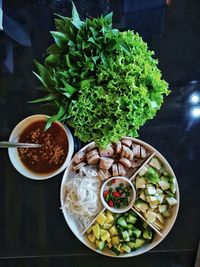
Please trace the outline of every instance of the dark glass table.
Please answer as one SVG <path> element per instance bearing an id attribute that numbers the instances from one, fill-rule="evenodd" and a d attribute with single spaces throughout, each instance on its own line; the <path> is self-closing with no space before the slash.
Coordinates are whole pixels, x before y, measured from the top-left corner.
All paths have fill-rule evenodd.
<path id="1" fill-rule="evenodd" d="M 172 91 L 155 118 L 140 129 L 140 139 L 151 144 L 165 156 L 175 171 L 179 183 L 181 196 L 180 208 L 177 220 L 171 231 L 161 244 L 148 253 L 134 258 L 120 259 L 109 258 L 93 252 L 83 245 L 72 233 L 69 229 L 60 210 L 59 193 L 62 175 L 43 181 L 33 181 L 22 176 L 14 169 L 9 160 L 7 151 L 2 149 L 0 155 L 0 267 L 31 266 L 37 267 L 66 266 L 101 266 L 105 264 L 112 266 L 157 266 L 161 267 L 168 266 L 188 267 L 194 265 L 200 234 L 199 226 L 200 216 L 200 177 L 200 156 L 200 56 L 199 50 L 200 42 L 200 4 L 198 0 L 190 1 L 184 0 L 174 1 L 167 7 L 163 1 L 152 1 L 151 5 L 146 1 L 127 1 L 103 1 L 99 7 L 99 12 L 107 12 L 111 8 L 114 12 L 114 23 L 119 29 L 134 28 L 134 22 L 137 31 L 148 41 L 150 48 L 154 50 L 164 77 L 169 83 Z M 10 36 L 6 36 L 6 32 L 0 32 L 0 60 L 1 64 L 0 83 L 0 140 L 7 140 L 14 126 L 22 119 L 32 114 L 43 113 L 49 114 L 49 107 L 32 105 L 26 102 L 39 96 L 40 92 L 36 89 L 38 82 L 32 74 L 34 68 L 33 57 L 40 61 L 45 50 L 52 40 L 48 32 L 54 28 L 53 21 L 53 11 L 64 15 L 68 13 L 69 1 L 51 1 L 39 0 L 37 1 L 8 1 L 3 5 L 4 14 L 16 22 L 21 31 L 21 35 L 14 39 Z M 3 68 L 6 59 L 13 60 L 13 69 Z M 83 5 L 83 1 L 75 1 L 82 11 L 82 17 L 86 11 Z M 75 138 L 75 150 L 77 151 L 83 144 Z M 11 46 L 13 53 L 8 55 L 7 45 Z M 93 12 L 92 7 L 88 6 L 90 16 Z M 28 41 L 23 43 L 20 37 L 27 38 Z M 8 29 L 12 33 L 13 29 Z"/>

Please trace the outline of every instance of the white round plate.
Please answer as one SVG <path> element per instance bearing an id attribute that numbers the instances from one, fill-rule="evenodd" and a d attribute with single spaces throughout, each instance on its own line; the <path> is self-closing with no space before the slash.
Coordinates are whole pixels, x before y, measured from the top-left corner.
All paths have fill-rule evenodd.
<path id="1" fill-rule="evenodd" d="M 177 205 L 172 208 L 171 212 L 171 216 L 165 222 L 165 227 L 161 234 L 155 232 L 153 239 L 150 243 L 146 244 L 142 247 L 128 254 L 121 254 L 118 256 L 113 254 L 109 249 L 105 249 L 102 251 L 98 250 L 83 234 L 83 230 L 79 226 L 78 222 L 74 216 L 68 214 L 65 208 L 62 209 L 63 214 L 66 221 L 69 227 L 76 237 L 84 244 L 89 248 L 94 251 L 103 255 L 112 257 L 123 258 L 135 256 L 145 253 L 153 248 L 159 244 L 167 235 L 170 231 L 175 222 L 179 209 L 180 197 L 178 184 L 176 179 L 176 195 Z M 124 137 L 124 138 L 132 140 L 133 142 L 143 146 L 151 153 L 151 158 L 154 156 L 158 158 L 162 163 L 167 171 L 171 176 L 176 177 L 171 167 L 166 159 L 154 148 L 148 144 L 141 140 L 129 137 Z M 62 181 L 60 192 L 60 196 L 61 206 L 64 206 L 64 198 L 65 190 L 64 185 L 66 181 L 69 177 L 69 175 L 72 170 L 72 166 L 73 158 L 65 171 Z M 91 143 L 81 149 L 80 151 L 84 151 Z M 145 161 L 139 169 L 147 163 Z M 95 221 L 93 220 L 89 226 Z M 135 173 L 137 174 L 139 170 Z"/>

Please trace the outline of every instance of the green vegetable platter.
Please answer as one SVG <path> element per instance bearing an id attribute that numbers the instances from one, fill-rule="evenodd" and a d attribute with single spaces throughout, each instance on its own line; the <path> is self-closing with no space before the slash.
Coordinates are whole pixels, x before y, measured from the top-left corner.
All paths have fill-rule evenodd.
<path id="1" fill-rule="evenodd" d="M 93 19 L 88 18 L 84 21 L 80 20 L 78 13 L 73 4 L 72 13 L 72 17 L 64 17 L 57 14 L 55 20 L 56 31 L 51 31 L 54 43 L 48 47 L 45 55 L 43 64 L 35 61 L 37 69 L 34 73 L 40 81 L 46 92 L 45 96 L 39 99 L 32 101 L 33 103 L 46 102 L 50 103 L 54 108 L 55 112 L 48 121 L 46 128 L 50 127 L 52 121 L 58 120 L 69 125 L 74 129 L 74 133 L 78 138 L 84 142 L 88 142 L 95 141 L 98 146 L 104 148 L 109 144 L 118 140 L 125 136 L 137 137 L 139 128 L 148 120 L 152 119 L 160 108 L 163 101 L 164 96 L 169 94 L 168 85 L 166 81 L 162 78 L 161 72 L 158 67 L 158 60 L 154 58 L 154 52 L 149 50 L 147 45 L 137 32 L 129 31 L 119 32 L 121 31 L 112 28 L 112 13 Z"/>
<path id="2" fill-rule="evenodd" d="M 95 142 L 91 142 L 75 154 L 64 174 L 62 181 L 60 192 L 61 207 L 65 220 L 72 231 L 81 242 L 94 251 L 107 256 L 124 258 L 139 255 L 152 249 L 160 243 L 167 235 L 170 231 L 177 217 L 179 206 L 179 189 L 176 177 L 172 169 L 166 159 L 153 147 L 141 140 L 129 137 L 123 137 L 122 139 L 110 144 L 105 148 L 99 147 Z M 128 199 L 130 196 L 130 188 L 127 184 L 123 184 L 123 179 L 131 181 L 136 193 L 132 207 L 128 207 Z M 105 189 L 104 184 L 109 184 L 103 192 L 107 205 L 105 207 L 100 194 L 101 188 Z M 119 210 L 127 206 L 125 213 Z M 112 212 L 114 206 L 116 212 Z"/>

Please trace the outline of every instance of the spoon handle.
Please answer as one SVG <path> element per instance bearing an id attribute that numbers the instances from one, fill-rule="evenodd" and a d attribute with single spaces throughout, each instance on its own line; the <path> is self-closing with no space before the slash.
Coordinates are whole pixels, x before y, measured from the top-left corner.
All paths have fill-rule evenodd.
<path id="1" fill-rule="evenodd" d="M 18 147 L 20 148 L 24 147 L 29 148 L 37 148 L 42 146 L 39 144 L 23 143 L 14 142 L 0 141 L 0 148 L 14 148 Z"/>

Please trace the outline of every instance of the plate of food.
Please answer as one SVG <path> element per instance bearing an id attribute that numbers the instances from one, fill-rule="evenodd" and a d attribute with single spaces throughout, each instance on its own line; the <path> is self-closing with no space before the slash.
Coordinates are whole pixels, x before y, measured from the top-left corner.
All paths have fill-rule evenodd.
<path id="1" fill-rule="evenodd" d="M 125 137 L 116 143 L 112 143 L 104 149 L 100 149 L 94 142 L 90 143 L 77 152 L 71 161 L 63 176 L 60 192 L 61 210 L 68 225 L 77 238 L 88 247 L 96 252 L 107 256 L 116 257 L 129 257 L 139 255 L 148 251 L 160 243 L 167 235 L 171 229 L 177 217 L 180 202 L 179 189 L 176 177 L 171 167 L 165 158 L 153 147 L 141 140 L 129 137 Z"/>

